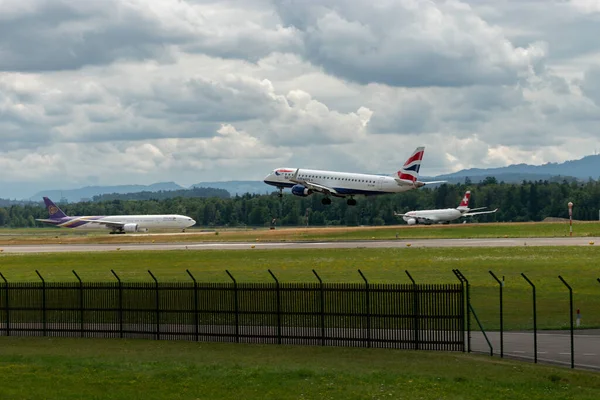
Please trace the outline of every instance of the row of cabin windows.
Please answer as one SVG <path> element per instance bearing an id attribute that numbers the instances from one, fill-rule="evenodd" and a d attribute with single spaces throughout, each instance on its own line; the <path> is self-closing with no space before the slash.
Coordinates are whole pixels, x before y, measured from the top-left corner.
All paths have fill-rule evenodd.
<path id="1" fill-rule="evenodd" d="M 323 178 L 332 179 L 340 181 L 351 181 L 355 182 L 372 183 L 376 183 L 376 181 L 370 180 L 351 179 L 349 178 L 334 178 L 323 176 L 312 176 L 314 175 L 306 176 L 302 175 L 298 178 L 304 179 L 319 178 Z M 293 174 L 285 174 L 286 177 L 289 178 L 293 176 Z"/>

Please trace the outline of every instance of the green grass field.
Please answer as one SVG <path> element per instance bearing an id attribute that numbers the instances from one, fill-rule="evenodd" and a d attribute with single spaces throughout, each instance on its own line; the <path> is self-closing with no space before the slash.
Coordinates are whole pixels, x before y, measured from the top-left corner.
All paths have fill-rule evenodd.
<path id="1" fill-rule="evenodd" d="M 322 240 L 336 241 L 343 240 L 373 240 L 447 238 L 496 238 L 509 237 L 513 238 L 536 237 L 569 237 L 569 225 L 563 222 L 554 222 L 550 223 L 507 223 L 461 224 L 423 226 L 409 226 L 405 225 L 376 227 L 354 227 L 292 228 L 280 227 L 274 230 L 264 229 L 216 229 L 204 232 L 200 228 L 188 229 L 186 233 L 176 232 L 154 232 L 150 235 L 142 234 L 111 235 L 106 231 L 97 231 L 87 232 L 56 228 L 0 229 L 0 246 L 14 244 L 69 243 L 139 243 L 155 241 L 160 242 L 201 242 L 224 241 L 299 241 Z M 576 222 L 573 229 L 576 237 L 600 237 L 600 222 Z"/>
<path id="2" fill-rule="evenodd" d="M 372 283 L 398 282 L 409 283 L 405 270 L 409 271 L 418 283 L 458 283 L 451 270 L 458 267 L 472 284 L 472 303 L 486 329 L 499 329 L 498 284 L 487 271 L 491 270 L 499 277 L 505 279 L 504 296 L 505 328 L 510 329 L 530 329 L 532 325 L 532 310 L 531 289 L 520 274 L 524 273 L 537 285 L 538 327 L 546 329 L 566 329 L 569 323 L 568 291 L 558 278 L 559 274 L 574 288 L 574 306 L 582 311 L 582 328 L 600 327 L 600 283 L 596 280 L 600 275 L 597 265 L 600 249 L 596 247 L 523 247 L 515 248 L 443 248 L 344 249 L 286 250 L 259 250 L 255 249 L 228 251 L 223 250 L 130 252 L 121 251 L 89 253 L 35 254 L 20 255 L 6 254 L 0 255 L 0 272 L 10 281 L 38 281 L 35 270 L 39 270 L 47 281 L 75 281 L 73 269 L 86 281 L 110 281 L 115 280 L 109 270 L 114 269 L 124 281 L 152 281 L 148 269 L 162 282 L 190 280 L 185 270 L 189 269 L 199 282 L 229 282 L 226 268 L 241 282 L 273 282 L 267 270 L 271 269 L 281 282 L 317 282 L 311 270 L 316 270 L 325 282 L 363 282 L 357 270 L 361 270 Z"/>
<path id="3" fill-rule="evenodd" d="M 597 373 L 567 369 L 458 353 L 440 353 L 375 349 L 231 344 L 217 344 L 136 340 L 120 340 L 24 338 L 0 338 L 0 398 L 5 399 L 171 399 L 345 399 L 531 399 L 596 399 L 600 397 L 600 380 Z"/>

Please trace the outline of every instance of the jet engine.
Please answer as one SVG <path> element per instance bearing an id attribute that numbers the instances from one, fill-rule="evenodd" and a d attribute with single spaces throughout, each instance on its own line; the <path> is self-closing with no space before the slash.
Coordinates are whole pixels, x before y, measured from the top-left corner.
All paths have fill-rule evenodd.
<path id="1" fill-rule="evenodd" d="M 294 185 L 291 189 L 292 194 L 297 195 L 295 196 L 305 197 L 313 193 L 312 192 L 312 191 L 304 186 L 300 184 L 296 184 L 298 185 Z"/>
<path id="2" fill-rule="evenodd" d="M 128 223 L 124 225 L 123 226 L 123 231 L 126 232 L 137 232 L 139 231 L 138 226 L 138 224 L 132 223 Z"/>
<path id="3" fill-rule="evenodd" d="M 413 225 L 417 224 L 417 220 L 414 218 L 410 218 L 407 220 L 406 221 L 408 225 Z"/>

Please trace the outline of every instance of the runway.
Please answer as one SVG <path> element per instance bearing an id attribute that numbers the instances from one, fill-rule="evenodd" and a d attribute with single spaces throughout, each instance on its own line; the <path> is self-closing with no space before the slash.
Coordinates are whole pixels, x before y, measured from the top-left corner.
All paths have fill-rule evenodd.
<path id="1" fill-rule="evenodd" d="M 225 242 L 155 243 L 121 244 L 73 244 L 57 245 L 53 244 L 41 245 L 14 245 L 0 246 L 0 252 L 7 253 L 45 253 L 78 252 L 129 251 L 186 250 L 236 250 L 259 249 L 315 249 L 319 248 L 338 249 L 365 248 L 429 248 L 460 247 L 512 247 L 535 246 L 592 246 L 596 243 L 600 244 L 600 237 L 565 237 L 561 238 L 504 238 L 456 239 L 375 240 L 365 241 L 336 241 L 328 242 L 324 241 L 306 242 Z"/>

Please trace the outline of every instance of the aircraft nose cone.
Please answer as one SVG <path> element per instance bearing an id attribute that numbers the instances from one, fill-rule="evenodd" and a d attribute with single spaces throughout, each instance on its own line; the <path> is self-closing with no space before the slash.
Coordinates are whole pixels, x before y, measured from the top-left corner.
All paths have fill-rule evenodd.
<path id="1" fill-rule="evenodd" d="M 196 224 L 196 221 L 192 219 L 190 219 L 189 223 L 190 225 L 188 226 L 192 226 Z"/>

